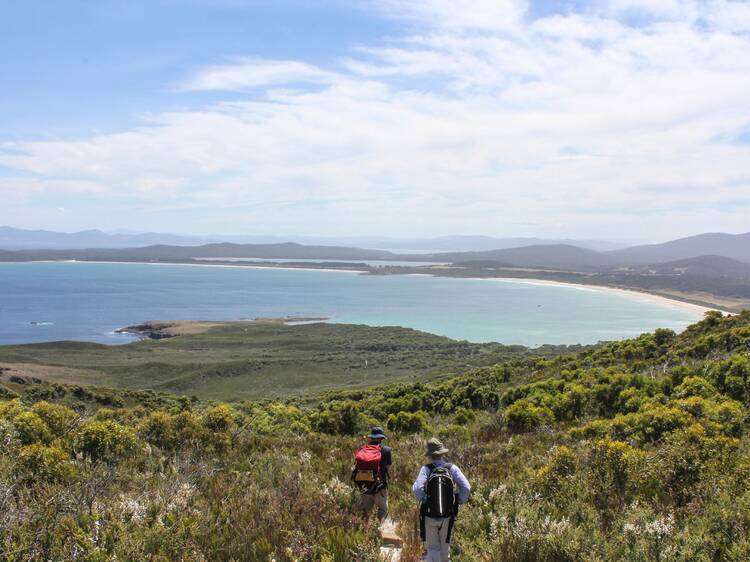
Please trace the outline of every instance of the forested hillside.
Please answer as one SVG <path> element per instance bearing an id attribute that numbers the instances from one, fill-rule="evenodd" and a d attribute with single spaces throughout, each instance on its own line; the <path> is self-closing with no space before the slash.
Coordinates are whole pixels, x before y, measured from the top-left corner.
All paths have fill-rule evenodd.
<path id="1" fill-rule="evenodd" d="M 750 403 L 750 311 L 731 317 L 712 312 L 680 335 L 667 330 L 556 357 L 521 356 L 438 383 L 386 384 L 372 389 L 329 393 L 288 402 L 213 403 L 142 391 L 88 389 L 60 385 L 0 386 L 0 560 L 377 560 L 378 540 L 374 522 L 362 522 L 354 508 L 355 495 L 347 483 L 353 454 L 364 432 L 373 424 L 385 425 L 394 454 L 391 508 L 407 541 L 402 560 L 418 561 L 417 510 L 408 490 L 421 464 L 424 438 L 440 435 L 474 486 L 472 501 L 461 512 L 455 534 L 455 561 L 679 560 L 700 562 L 750 559 L 750 458 L 747 416 Z"/>

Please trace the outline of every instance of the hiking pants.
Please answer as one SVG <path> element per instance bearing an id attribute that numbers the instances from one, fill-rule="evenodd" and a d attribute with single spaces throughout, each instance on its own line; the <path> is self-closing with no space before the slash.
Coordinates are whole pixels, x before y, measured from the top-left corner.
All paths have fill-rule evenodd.
<path id="1" fill-rule="evenodd" d="M 388 510 L 388 492 L 387 488 L 384 488 L 374 494 L 369 494 L 363 493 L 360 502 L 360 507 L 367 515 L 371 511 L 374 505 L 378 507 L 378 517 L 381 521 L 387 516 Z"/>
<path id="2" fill-rule="evenodd" d="M 450 562 L 450 545 L 446 540 L 448 533 L 450 518 L 437 518 L 425 517 L 425 546 L 427 550 L 426 562 Z"/>

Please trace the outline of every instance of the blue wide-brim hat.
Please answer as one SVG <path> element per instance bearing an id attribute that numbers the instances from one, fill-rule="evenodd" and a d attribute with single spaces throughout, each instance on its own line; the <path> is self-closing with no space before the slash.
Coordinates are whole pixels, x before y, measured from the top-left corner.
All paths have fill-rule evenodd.
<path id="1" fill-rule="evenodd" d="M 373 427 L 370 434 L 369 433 L 368 438 L 373 439 L 386 439 L 386 435 L 384 433 L 383 429 L 379 427 Z"/>

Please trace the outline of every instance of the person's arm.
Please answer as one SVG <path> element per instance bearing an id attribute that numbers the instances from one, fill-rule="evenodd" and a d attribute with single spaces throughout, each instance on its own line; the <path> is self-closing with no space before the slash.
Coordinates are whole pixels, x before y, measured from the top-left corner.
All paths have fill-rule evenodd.
<path id="1" fill-rule="evenodd" d="M 412 487 L 412 492 L 416 498 L 420 503 L 424 501 L 425 497 L 425 487 L 427 479 L 427 468 L 423 466 L 420 471 L 418 476 Z"/>
<path id="2" fill-rule="evenodd" d="M 388 479 L 390 475 L 389 467 L 391 466 L 392 462 L 392 449 L 388 447 L 382 450 L 381 467 L 386 479 Z"/>
<path id="3" fill-rule="evenodd" d="M 471 491 L 471 486 L 468 480 L 459 468 L 455 464 L 452 467 L 452 476 L 458 487 L 458 500 L 459 504 L 463 504 L 468 501 Z"/>

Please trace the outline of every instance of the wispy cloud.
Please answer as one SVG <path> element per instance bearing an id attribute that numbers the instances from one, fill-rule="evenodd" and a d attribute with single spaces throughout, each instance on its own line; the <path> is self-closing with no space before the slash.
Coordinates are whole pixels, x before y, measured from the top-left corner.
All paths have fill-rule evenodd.
<path id="1" fill-rule="evenodd" d="M 203 69 L 184 83 L 179 86 L 178 90 L 187 91 L 203 91 L 210 90 L 233 91 L 242 91 L 271 85 L 297 83 L 305 84 L 314 83 L 325 83 L 333 80 L 334 74 L 322 70 L 312 65 L 297 61 L 283 60 L 267 60 L 248 58 L 240 58 L 228 64 L 211 66 Z"/>
<path id="2" fill-rule="evenodd" d="M 667 0 L 612 0 L 591 3 L 589 7 L 534 19 L 529 3 L 512 0 L 389 0 L 374 7 L 380 15 L 404 22 L 403 35 L 355 48 L 322 68 L 304 61 L 240 59 L 197 70 L 179 86 L 182 91 L 214 91 L 226 100 L 197 110 L 158 114 L 131 131 L 76 140 L 6 144 L 0 147 L 0 164 L 33 178 L 34 190 L 64 191 L 78 185 L 97 186 L 90 196 L 203 209 L 209 230 L 219 228 L 228 215 L 253 225 L 253 231 L 280 229 L 324 233 L 397 231 L 402 234 L 458 231 L 522 235 L 531 220 L 547 235 L 629 236 L 635 228 L 658 237 L 711 229 L 748 230 L 747 209 L 721 202 L 750 199 L 750 147 L 743 143 L 722 143 L 715 140 L 745 124 L 750 113 L 750 10 L 746 2 Z M 19 190 L 30 189 L 28 179 L 18 180 Z"/>
<path id="3" fill-rule="evenodd" d="M 529 2 L 525 0 L 380 0 L 372 5 L 389 16 L 405 20 L 420 28 L 429 27 L 447 32 L 464 31 L 516 31 L 529 7 Z"/>

